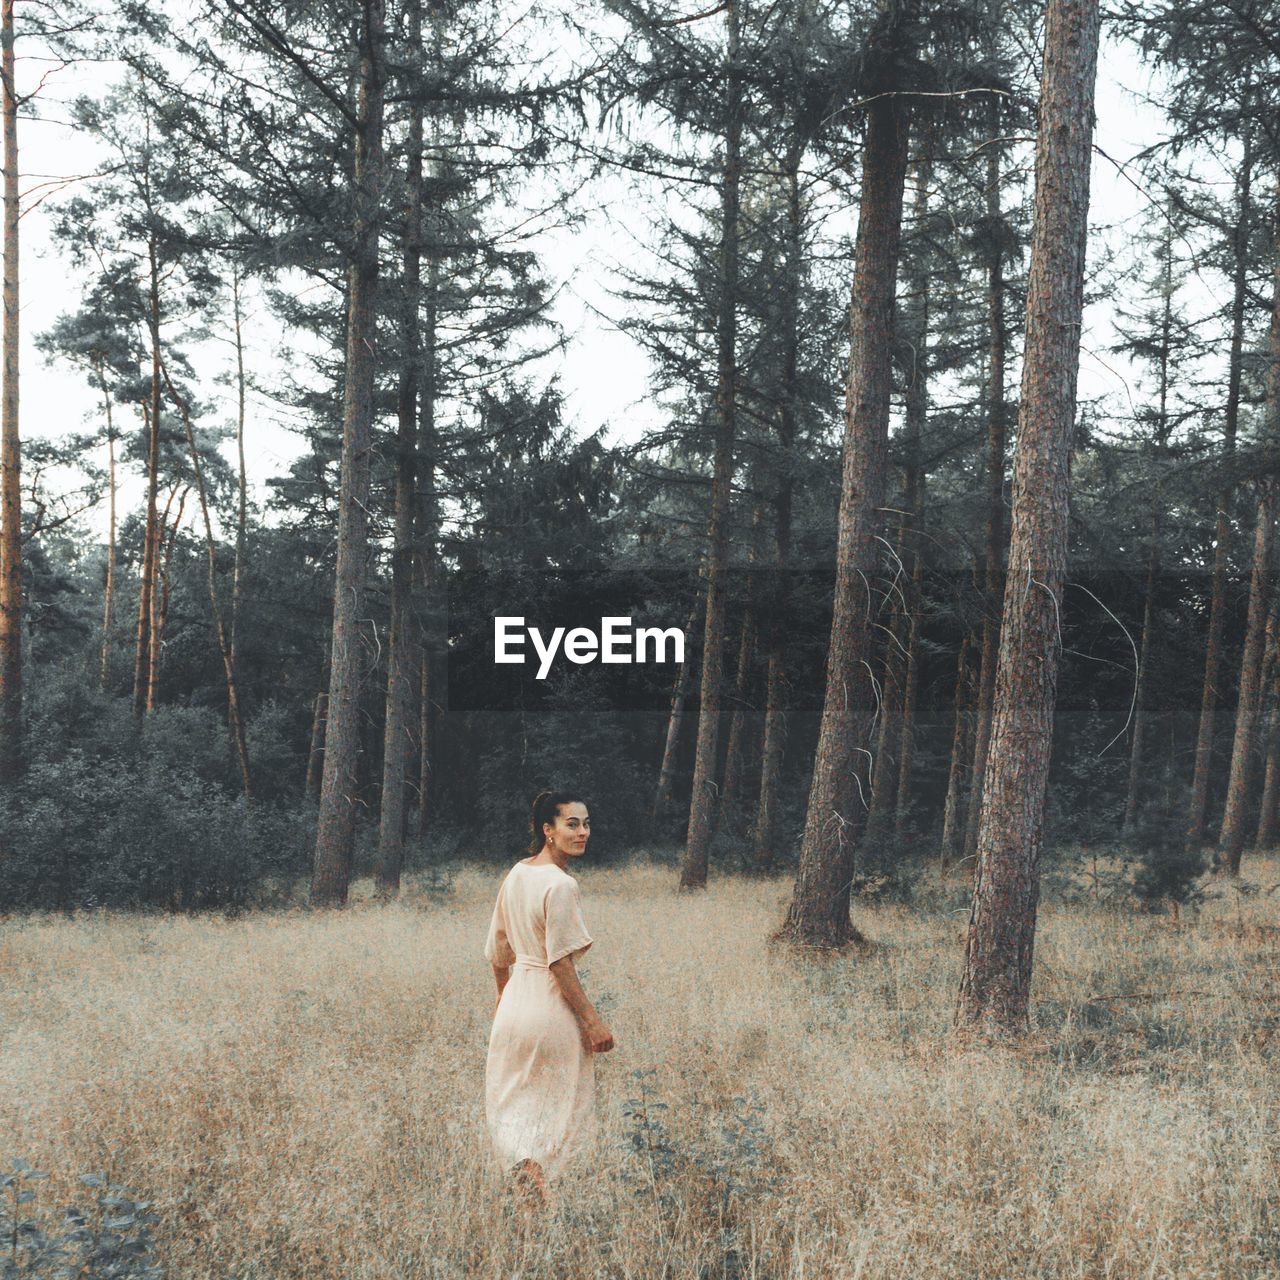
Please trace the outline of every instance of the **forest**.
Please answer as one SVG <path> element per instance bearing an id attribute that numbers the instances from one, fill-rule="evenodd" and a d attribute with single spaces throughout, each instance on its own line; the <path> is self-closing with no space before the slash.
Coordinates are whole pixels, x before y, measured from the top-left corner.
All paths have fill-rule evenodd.
<path id="1" fill-rule="evenodd" d="M 50 1188 L 103 1187 L 91 1232 L 67 1209 L 85 1276 L 1274 1276 L 1280 1263 L 1280 1133 L 1274 1104 L 1277 845 L 1280 842 L 1280 15 L 1266 0 L 2 0 L 3 386 L 0 392 L 0 1157 L 29 1156 L 57 1170 Z M 567 787 L 589 802 L 593 839 L 577 870 L 598 945 L 589 988 L 619 1037 L 599 1079 L 606 1156 L 541 1236 L 499 1229 L 480 1143 L 484 920 L 499 876 L 527 850 L 531 797 Z M 19 1206 L 51 1175 L 15 1158 L 0 1178 L 6 1275 L 49 1275 L 56 1250 Z M 586 660 L 636 634 L 636 662 Z M 601 637 L 586 658 L 566 643 L 575 627 Z"/>
<path id="2" fill-rule="evenodd" d="M 796 876 L 786 932 L 832 946 L 854 938 L 850 894 L 905 891 L 924 864 L 971 876 L 1013 849 L 1033 872 L 1041 843 L 1127 854 L 1141 899 L 1177 909 L 1207 870 L 1237 877 L 1245 855 L 1274 845 L 1280 782 L 1280 631 L 1273 580 L 1277 403 L 1277 47 L 1260 5 L 1126 4 L 1107 14 L 1107 36 L 1159 76 L 1162 134 L 1124 168 L 1143 212 L 1100 252 L 1086 243 L 1099 14 L 1040 2 L 724 4 L 705 14 L 611 0 L 595 9 L 232 3 L 30 10 L 8 39 L 47 72 L 7 101 L 2 695 L 3 901 L 9 908 L 241 908 L 304 878 L 313 904 L 342 903 L 356 875 L 393 897 L 402 876 L 460 857 L 499 860 L 520 839 L 530 794 L 568 780 L 595 798 L 598 858 L 675 847 L 684 888 L 716 871 Z M 568 345 L 539 245 L 624 189 L 641 205 L 645 241 L 614 263 L 612 321 L 648 358 L 648 411 L 630 434 L 567 418 L 557 363 Z M 485 662 L 492 617 L 523 612 L 533 619 L 623 614 L 690 635 L 679 677 L 618 689 L 597 666 L 501 685 Z M 56 323 L 32 336 L 41 359 L 92 393 L 98 407 L 63 433 L 19 435 L 19 217 L 42 203 L 64 290 Z M 97 172 L 20 191 L 19 119 L 58 110 L 92 146 Z M 297 448 L 286 470 L 250 485 L 256 428 L 285 419 Z M 1075 399 L 1080 347 L 1121 369 L 1125 395 Z M 1058 9 L 1084 32 L 1051 105 L 1049 23 Z M 84 65 L 111 72 L 98 95 L 67 92 Z M 1107 324 L 1079 319 L 1100 298 Z"/>

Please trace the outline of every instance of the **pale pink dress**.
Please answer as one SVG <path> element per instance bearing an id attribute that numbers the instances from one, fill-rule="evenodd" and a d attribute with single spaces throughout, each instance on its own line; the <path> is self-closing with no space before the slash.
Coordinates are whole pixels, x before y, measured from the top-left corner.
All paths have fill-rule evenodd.
<path id="1" fill-rule="evenodd" d="M 549 1179 L 555 1177 L 578 1155 L 595 1132 L 594 1055 L 584 1044 L 578 1020 L 561 993 L 549 965 L 569 954 L 576 960 L 593 944 L 582 915 L 577 880 L 553 863 L 534 865 L 521 861 L 510 869 L 499 890 L 483 954 L 491 964 L 514 966 L 504 988 L 491 1029 L 485 1073 L 486 1120 L 493 1147 L 505 1170 L 529 1158 L 537 1161 Z"/>

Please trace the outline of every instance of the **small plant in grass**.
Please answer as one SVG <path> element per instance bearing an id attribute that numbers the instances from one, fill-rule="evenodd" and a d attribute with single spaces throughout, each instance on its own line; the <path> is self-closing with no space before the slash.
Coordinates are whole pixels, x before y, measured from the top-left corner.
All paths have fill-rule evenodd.
<path id="1" fill-rule="evenodd" d="M 1182 906 L 1201 902 L 1205 895 L 1198 882 L 1205 870 L 1205 857 L 1199 849 L 1188 848 L 1183 829 L 1182 815 L 1173 809 L 1152 807 L 1143 811 L 1129 834 L 1139 861 L 1134 877 L 1133 891 L 1139 902 L 1148 910 L 1154 911 L 1169 903 L 1176 921 Z"/>
<path id="2" fill-rule="evenodd" d="M 6 1193 L 0 1213 L 0 1244 L 4 1250 L 0 1263 L 0 1280 L 161 1280 L 165 1272 L 151 1257 L 150 1225 L 159 1219 L 147 1211 L 150 1202 L 135 1202 L 123 1187 L 108 1183 L 103 1176 L 93 1173 L 79 1175 L 81 1184 L 101 1189 L 95 1197 L 95 1207 L 87 1210 L 78 1205 L 65 1206 L 59 1228 L 24 1215 L 24 1206 L 36 1201 L 36 1190 L 27 1184 L 49 1177 L 47 1171 L 34 1169 L 26 1159 L 14 1158 L 8 1171 L 0 1171 L 0 1189 Z"/>
<path id="3" fill-rule="evenodd" d="M 748 1096 L 735 1095 L 728 1106 L 714 1106 L 705 1149 L 678 1144 L 664 1115 L 668 1105 L 654 1099 L 650 1078 L 656 1074 L 655 1067 L 633 1071 L 637 1095 L 623 1102 L 623 1114 L 631 1120 L 630 1145 L 640 1158 L 639 1167 L 621 1175 L 637 1189 L 650 1192 L 664 1220 L 674 1221 L 679 1215 L 680 1188 L 699 1184 L 706 1189 L 709 1204 L 714 1204 L 718 1219 L 721 1266 L 718 1277 L 736 1277 L 744 1273 L 736 1205 L 742 1200 L 780 1189 L 780 1178 L 767 1175 L 767 1141 L 760 1117 L 765 1109 L 753 1092 Z"/>

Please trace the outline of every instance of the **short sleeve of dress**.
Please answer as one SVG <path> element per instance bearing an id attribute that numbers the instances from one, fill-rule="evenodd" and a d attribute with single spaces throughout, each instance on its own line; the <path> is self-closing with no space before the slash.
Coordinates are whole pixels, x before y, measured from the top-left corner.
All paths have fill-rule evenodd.
<path id="1" fill-rule="evenodd" d="M 547 893 L 546 900 L 545 940 L 548 966 L 570 954 L 575 958 L 591 946 L 593 940 L 588 933 L 582 914 L 577 881 L 569 876 L 555 878 Z"/>
<path id="2" fill-rule="evenodd" d="M 492 964 L 500 968 L 509 967 L 515 963 L 515 953 L 508 940 L 504 901 L 505 887 L 505 880 L 497 897 L 484 949 L 485 958 Z"/>

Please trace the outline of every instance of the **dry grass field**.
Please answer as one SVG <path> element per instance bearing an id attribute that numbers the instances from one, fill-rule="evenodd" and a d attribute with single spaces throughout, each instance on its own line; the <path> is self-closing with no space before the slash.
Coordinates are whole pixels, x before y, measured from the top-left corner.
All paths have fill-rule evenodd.
<path id="1" fill-rule="evenodd" d="M 953 1277 L 1280 1277 L 1280 863 L 1246 859 L 1247 897 L 1230 889 L 1180 920 L 1045 893 L 1037 938 L 1032 1037 L 1015 1050 L 961 1046 L 949 1034 L 967 910 L 962 885 L 929 883 L 913 905 L 857 910 L 873 948 L 865 955 L 798 956 L 765 945 L 790 893 L 788 881 L 715 878 L 705 895 L 679 896 L 669 867 L 592 868 L 576 868 L 595 945 L 580 966 L 585 986 L 615 1032 L 617 1050 L 597 1058 L 598 1149 L 562 1183 L 555 1217 L 528 1224 L 511 1203 L 484 1137 L 482 1078 L 494 989 L 481 949 L 499 873 L 460 869 L 450 893 L 429 895 L 412 882 L 390 910 L 369 904 L 364 882 L 346 912 L 179 918 L 115 915 L 7 920 L 0 928 L 0 1163 L 21 1155 L 49 1173 L 30 1209 L 56 1215 L 67 1202 L 91 1203 L 76 1175 L 98 1169 L 153 1204 L 157 1257 L 172 1280 L 390 1280 L 402 1277 L 788 1277 Z"/>

